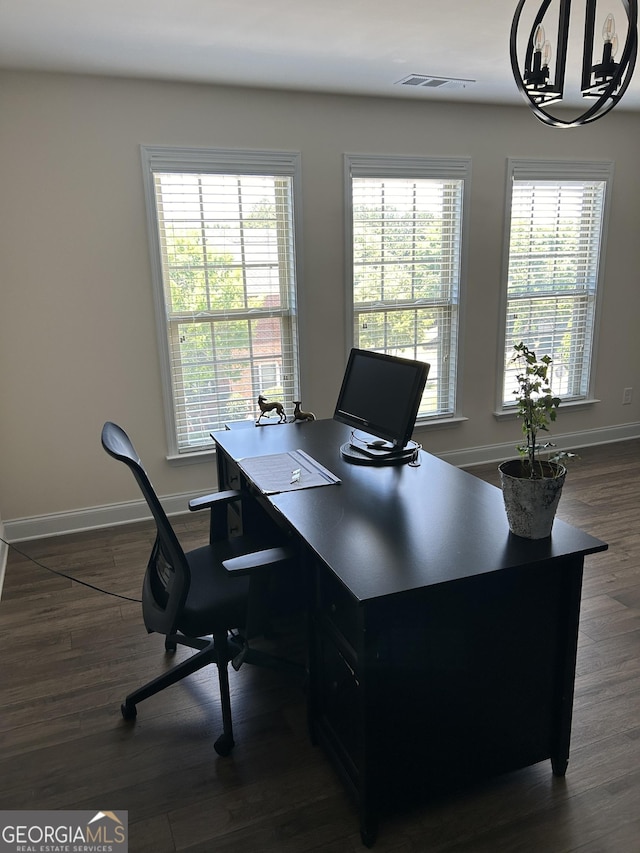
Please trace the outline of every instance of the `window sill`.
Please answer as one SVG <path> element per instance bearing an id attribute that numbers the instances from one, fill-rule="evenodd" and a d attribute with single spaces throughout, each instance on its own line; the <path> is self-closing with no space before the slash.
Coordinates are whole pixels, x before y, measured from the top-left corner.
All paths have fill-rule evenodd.
<path id="1" fill-rule="evenodd" d="M 559 411 L 562 412 L 569 410 L 588 408 L 596 404 L 602 402 L 598 399 L 594 398 L 589 398 L 591 399 L 562 402 L 560 403 Z M 494 411 L 493 415 L 496 420 L 509 420 L 516 419 L 517 415 L 515 406 L 513 406 L 508 409 L 504 409 L 499 411 Z"/>
<path id="2" fill-rule="evenodd" d="M 415 425 L 415 430 L 430 429 L 436 429 L 454 427 L 468 421 L 468 418 L 460 416 L 452 416 L 454 417 L 429 419 L 421 421 L 417 421 Z"/>
<path id="3" fill-rule="evenodd" d="M 176 454 L 168 454 L 165 458 L 169 465 L 173 467 L 179 467 L 198 464 L 205 462 L 209 463 L 215 460 L 216 454 L 215 448 Z M 416 431 L 439 429 L 453 427 L 457 426 L 467 421 L 468 418 L 459 416 L 457 417 L 441 418 L 416 422 L 415 427 Z M 253 425 L 253 422 L 246 422 L 249 425 Z M 245 421 L 240 423 L 244 426 Z"/>
<path id="4" fill-rule="evenodd" d="M 204 462 L 210 463 L 215 460 L 216 452 L 213 447 L 212 449 L 193 451 L 185 453 L 167 455 L 166 459 L 169 465 L 173 467 L 179 467 L 197 464 Z"/>

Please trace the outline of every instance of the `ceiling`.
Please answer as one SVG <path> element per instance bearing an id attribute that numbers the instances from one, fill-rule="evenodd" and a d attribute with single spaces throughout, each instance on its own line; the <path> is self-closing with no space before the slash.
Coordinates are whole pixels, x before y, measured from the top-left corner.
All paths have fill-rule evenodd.
<path id="1" fill-rule="evenodd" d="M 387 0 L 197 0 L 43 0 L 0 0 L 0 68 L 71 72 L 401 98 L 524 104 L 515 86 L 509 60 L 509 33 L 517 0 L 460 0 L 438 4 L 421 0 L 404 0 L 398 6 Z M 620 107 L 640 110 L 640 75 L 633 79 Z M 411 75 L 455 79 L 447 84 L 397 85 Z"/>

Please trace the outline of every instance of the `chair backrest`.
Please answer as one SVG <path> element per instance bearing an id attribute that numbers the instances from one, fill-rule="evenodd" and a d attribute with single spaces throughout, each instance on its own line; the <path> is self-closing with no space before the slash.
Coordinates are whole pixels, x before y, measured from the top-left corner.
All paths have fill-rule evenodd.
<path id="1" fill-rule="evenodd" d="M 175 633 L 177 619 L 186 599 L 190 583 L 190 570 L 183 550 L 164 511 L 129 437 L 123 429 L 115 423 L 108 422 L 103 425 L 101 438 L 102 446 L 109 455 L 128 466 L 137 482 L 155 521 L 157 534 L 144 578 L 142 595 L 143 617 L 147 630 L 164 634 Z"/>

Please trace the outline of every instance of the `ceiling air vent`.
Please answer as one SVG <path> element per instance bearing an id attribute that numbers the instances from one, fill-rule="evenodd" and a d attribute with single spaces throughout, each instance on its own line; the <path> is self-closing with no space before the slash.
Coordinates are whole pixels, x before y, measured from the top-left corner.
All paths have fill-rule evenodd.
<path id="1" fill-rule="evenodd" d="M 462 89 L 477 82 L 471 79 L 453 78 L 438 76 L 416 74 L 412 74 L 398 81 L 396 85 L 408 86 L 417 88 L 419 87 L 433 89 L 449 90 L 456 89 Z"/>

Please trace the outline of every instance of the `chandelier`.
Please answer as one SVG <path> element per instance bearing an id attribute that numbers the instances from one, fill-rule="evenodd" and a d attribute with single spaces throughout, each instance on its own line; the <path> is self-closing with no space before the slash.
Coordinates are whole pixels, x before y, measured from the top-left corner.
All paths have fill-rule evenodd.
<path id="1" fill-rule="evenodd" d="M 637 22 L 638 0 L 618 0 L 619 10 L 618 19 L 622 21 L 622 36 L 618 33 L 614 16 L 608 9 L 598 14 L 598 0 L 587 0 L 584 4 L 584 32 L 581 79 L 576 81 L 581 97 L 594 101 L 582 114 L 574 118 L 562 119 L 555 116 L 547 109 L 554 104 L 560 104 L 565 96 L 565 78 L 570 28 L 571 0 L 543 0 L 534 16 L 525 26 L 524 63 L 519 62 L 518 49 L 523 9 L 526 3 L 529 7 L 540 0 L 519 0 L 511 28 L 510 43 L 510 56 L 513 73 L 519 90 L 538 119 L 550 126 L 563 128 L 583 125 L 592 122 L 606 114 L 619 102 L 629 85 L 635 64 L 637 51 Z M 607 0 L 610 9 L 614 0 Z M 558 6 L 557 19 L 554 6 Z M 555 45 L 550 44 L 555 36 Z"/>

